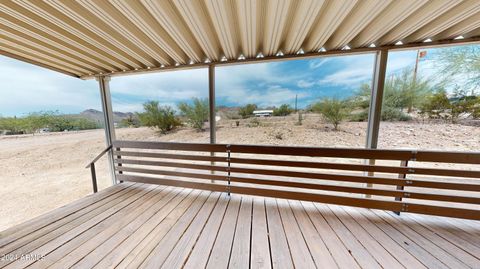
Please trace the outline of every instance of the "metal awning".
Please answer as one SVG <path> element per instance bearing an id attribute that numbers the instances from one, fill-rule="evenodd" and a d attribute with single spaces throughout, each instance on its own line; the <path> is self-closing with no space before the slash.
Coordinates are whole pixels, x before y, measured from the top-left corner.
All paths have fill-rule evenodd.
<path id="1" fill-rule="evenodd" d="M 271 0 L 59 0 L 6 0 L 0 2 L 0 53 L 9 56 L 82 78 L 96 76 L 167 69 L 201 67 L 213 62 L 218 64 L 347 53 L 371 51 L 386 48 L 397 48 L 480 41 L 480 1 L 476 0 Z"/>

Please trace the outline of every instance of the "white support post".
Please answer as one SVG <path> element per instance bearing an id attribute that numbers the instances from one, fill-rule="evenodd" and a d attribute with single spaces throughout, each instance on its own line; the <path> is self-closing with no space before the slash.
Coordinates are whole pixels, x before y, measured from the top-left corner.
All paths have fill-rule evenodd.
<path id="1" fill-rule="evenodd" d="M 387 62 L 388 58 L 388 50 L 380 50 L 376 52 L 375 59 L 374 71 L 371 94 L 371 98 L 370 103 L 368 117 L 366 149 L 376 149 L 377 147 L 382 108 L 383 96 L 385 82 Z M 366 160 L 367 163 L 371 165 L 375 164 L 375 160 Z M 372 176 L 375 174 L 372 172 L 367 172 L 368 176 Z M 373 184 L 367 184 L 367 187 L 373 187 Z M 370 195 L 366 195 L 367 199 L 371 197 Z"/>
<path id="2" fill-rule="evenodd" d="M 215 102 L 215 65 L 211 64 L 210 64 L 208 68 L 209 91 L 209 114 L 210 136 L 210 143 L 215 145 L 216 141 L 216 123 Z"/>
<path id="3" fill-rule="evenodd" d="M 99 86 L 102 105 L 102 109 L 104 118 L 104 126 L 106 142 L 107 147 L 110 146 L 115 139 L 116 138 L 115 133 L 113 118 L 113 111 L 112 107 L 110 90 L 109 85 L 110 77 L 106 76 L 97 77 L 97 81 L 99 82 Z M 114 166 L 113 149 L 107 153 L 108 158 L 109 168 L 113 185 L 117 183 Z"/>
<path id="4" fill-rule="evenodd" d="M 215 144 L 216 142 L 216 124 L 215 101 L 215 65 L 211 64 L 208 66 L 208 70 L 209 92 L 209 117 L 210 139 L 210 144 Z M 215 152 L 211 152 L 209 156 L 215 156 Z M 211 166 L 215 165 L 215 162 L 211 162 Z M 216 172 L 213 170 L 211 170 L 211 174 L 213 174 Z M 212 184 L 215 180 L 211 180 Z"/>

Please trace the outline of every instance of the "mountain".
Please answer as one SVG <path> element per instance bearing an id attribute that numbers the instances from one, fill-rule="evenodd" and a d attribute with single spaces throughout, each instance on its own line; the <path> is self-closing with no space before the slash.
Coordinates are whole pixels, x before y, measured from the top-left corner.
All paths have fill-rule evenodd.
<path id="1" fill-rule="evenodd" d="M 88 109 L 78 114 L 81 116 L 92 120 L 96 122 L 102 122 L 103 120 L 103 112 L 93 109 Z M 121 120 L 127 118 L 131 116 L 134 116 L 134 113 L 128 112 L 127 113 L 121 112 L 113 112 L 113 119 L 114 123 L 120 123 Z"/>

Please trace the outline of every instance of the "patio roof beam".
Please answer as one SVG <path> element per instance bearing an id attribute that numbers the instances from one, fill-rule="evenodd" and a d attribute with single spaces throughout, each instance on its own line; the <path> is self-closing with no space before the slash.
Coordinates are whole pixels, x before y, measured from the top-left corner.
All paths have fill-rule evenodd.
<path id="1" fill-rule="evenodd" d="M 232 65 L 236 65 L 254 63 L 258 63 L 276 61 L 293 60 L 315 58 L 323 57 L 340 56 L 354 55 L 368 53 L 373 53 L 384 50 L 392 51 L 397 50 L 405 50 L 421 48 L 430 48 L 450 46 L 461 45 L 476 44 L 480 43 L 480 36 L 473 37 L 462 39 L 452 39 L 427 42 L 422 42 L 410 43 L 402 45 L 391 45 L 375 47 L 369 47 L 345 50 L 340 49 L 336 50 L 322 51 L 310 53 L 279 56 L 268 56 L 261 58 L 248 58 L 244 60 L 226 61 L 214 62 L 215 66 Z M 174 66 L 168 66 L 151 68 L 146 70 L 129 70 L 122 72 L 116 72 L 108 75 L 113 76 L 121 76 L 135 74 L 140 74 L 150 72 L 156 72 L 182 70 L 205 68 L 211 64 L 203 63 L 193 63 L 195 64 L 190 64 Z M 82 79 L 91 79 L 97 76 L 97 75 L 81 76 Z"/>

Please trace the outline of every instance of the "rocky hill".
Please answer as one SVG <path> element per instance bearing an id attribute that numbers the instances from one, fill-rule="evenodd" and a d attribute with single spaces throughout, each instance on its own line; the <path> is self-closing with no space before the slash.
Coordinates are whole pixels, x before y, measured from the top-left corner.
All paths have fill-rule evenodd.
<path id="1" fill-rule="evenodd" d="M 81 116 L 92 120 L 101 123 L 103 120 L 103 112 L 93 109 L 88 109 L 78 114 Z M 121 120 L 127 118 L 131 116 L 134 116 L 134 114 L 130 112 L 125 113 L 123 112 L 113 112 L 113 116 L 114 123 L 120 123 Z"/>

